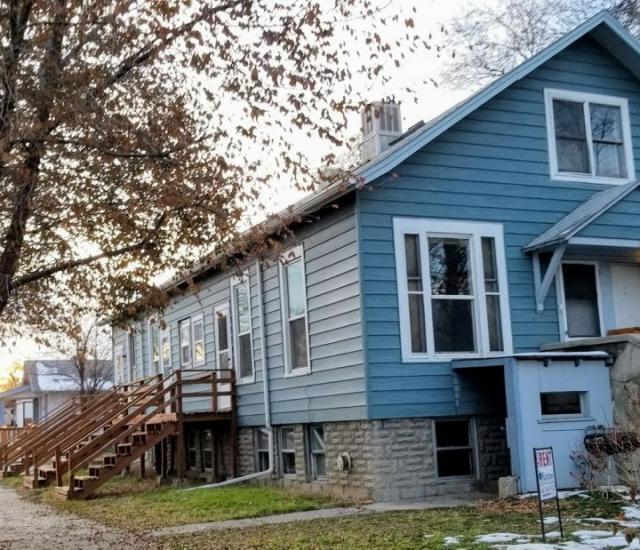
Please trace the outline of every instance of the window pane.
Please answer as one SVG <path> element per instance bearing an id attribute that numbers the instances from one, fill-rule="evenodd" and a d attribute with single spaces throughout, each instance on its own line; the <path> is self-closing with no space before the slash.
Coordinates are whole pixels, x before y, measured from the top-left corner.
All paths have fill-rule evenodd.
<path id="1" fill-rule="evenodd" d="M 202 457 L 203 469 L 208 470 L 213 470 L 213 436 L 211 430 L 204 430 L 202 433 Z"/>
<path id="2" fill-rule="evenodd" d="M 597 291 L 595 266 L 584 264 L 564 264 L 562 268 L 564 285 L 568 336 L 573 337 L 579 337 L 600 336 L 599 316 L 597 298 Z"/>
<path id="3" fill-rule="evenodd" d="M 430 260 L 431 284 L 432 295 L 470 295 L 471 291 L 468 246 L 468 239 L 434 237 L 428 237 Z"/>
<path id="4" fill-rule="evenodd" d="M 287 450 L 291 450 L 295 448 L 294 435 L 294 430 L 291 428 L 281 429 L 281 444 L 283 449 Z"/>
<path id="5" fill-rule="evenodd" d="M 425 352 L 427 351 L 426 347 L 425 328 L 424 303 L 423 294 L 409 294 L 409 308 L 411 339 L 411 349 L 413 353 Z"/>
<path id="6" fill-rule="evenodd" d="M 582 406 L 580 392 L 544 392 L 540 394 L 541 410 L 543 415 L 570 414 L 582 414 Z"/>
<path id="7" fill-rule="evenodd" d="M 473 309 L 473 300 L 456 300 L 438 299 L 432 301 L 433 323 L 435 347 L 435 351 L 439 353 L 446 352 L 472 352 L 476 350 L 474 334 Z"/>
<path id="8" fill-rule="evenodd" d="M 291 475 L 296 473 L 295 453 L 291 452 L 282 452 L 282 457 L 283 475 Z"/>
<path id="9" fill-rule="evenodd" d="M 562 172 L 585 173 L 590 173 L 587 138 L 585 129 L 584 108 L 583 103 L 561 100 L 553 100 L 558 170 Z"/>
<path id="10" fill-rule="evenodd" d="M 594 140 L 601 141 L 605 141 L 617 143 L 623 143 L 622 130 L 621 111 L 620 107 L 608 105 L 596 104 L 590 104 L 590 109 L 591 129 Z"/>
<path id="11" fill-rule="evenodd" d="M 194 323 L 193 329 L 194 337 L 194 358 L 195 362 L 200 363 L 204 362 L 205 358 L 204 337 L 204 326 L 202 320 Z"/>
<path id="12" fill-rule="evenodd" d="M 584 141 L 559 138 L 556 141 L 558 171 L 563 172 L 585 174 L 591 174 L 589 162 L 588 147 L 588 143 Z"/>
<path id="13" fill-rule="evenodd" d="M 170 339 L 168 335 L 164 335 L 162 339 L 162 356 L 163 364 L 166 368 L 170 363 L 171 348 L 170 347 Z"/>
<path id="14" fill-rule="evenodd" d="M 204 362 L 205 360 L 205 355 L 204 342 L 205 341 L 201 340 L 195 342 L 194 350 L 194 354 L 195 362 L 200 363 Z"/>
<path id="15" fill-rule="evenodd" d="M 486 295 L 487 319 L 489 331 L 489 341 L 490 351 L 503 351 L 504 347 L 502 333 L 502 327 L 500 309 L 500 299 L 499 295 Z"/>
<path id="16" fill-rule="evenodd" d="M 226 313 L 222 312 L 217 312 L 216 316 L 217 322 L 218 349 L 225 350 L 229 348 L 228 337 L 228 332 L 227 328 L 228 322 Z"/>
<path id="17" fill-rule="evenodd" d="M 320 451 L 324 452 L 325 447 L 324 440 L 324 431 L 322 427 L 312 427 L 310 431 L 310 443 L 312 451 Z"/>
<path id="18" fill-rule="evenodd" d="M 238 320 L 238 327 L 239 333 L 249 332 L 251 326 L 249 297 L 248 290 L 248 284 L 243 284 L 236 285 L 235 290 L 236 305 Z"/>
<path id="19" fill-rule="evenodd" d="M 465 476 L 473 475 L 473 457 L 471 449 L 458 449 L 456 450 L 448 450 L 438 451 L 437 455 L 438 477 Z"/>
<path id="20" fill-rule="evenodd" d="M 324 454 L 313 454 L 314 469 L 315 477 L 326 477 L 326 458 Z"/>
<path id="21" fill-rule="evenodd" d="M 305 286 L 304 266 L 301 259 L 287 265 L 286 269 L 288 300 L 288 310 L 289 318 L 303 316 L 306 310 L 305 297 Z"/>
<path id="22" fill-rule="evenodd" d="M 490 292 L 499 292 L 497 268 L 495 253 L 495 239 L 488 237 L 482 237 L 481 240 L 483 265 L 485 286 L 485 291 Z"/>
<path id="23" fill-rule="evenodd" d="M 453 421 L 439 421 L 435 423 L 436 431 L 436 444 L 437 448 L 450 447 L 470 446 L 469 427 L 469 420 Z"/>
<path id="24" fill-rule="evenodd" d="M 553 102 L 553 107 L 556 137 L 561 138 L 568 138 L 586 141 L 586 137 L 584 113 L 584 107 L 583 103 L 571 101 L 555 99 Z"/>
<path id="25" fill-rule="evenodd" d="M 239 336 L 240 370 L 240 375 L 242 378 L 247 377 L 251 377 L 253 373 L 251 339 L 251 334 L 244 334 Z"/>
<path id="26" fill-rule="evenodd" d="M 267 430 L 263 429 L 257 429 L 257 444 L 258 450 L 268 450 L 269 446 L 268 445 L 268 434 Z"/>
<path id="27" fill-rule="evenodd" d="M 624 146 L 620 144 L 602 143 L 596 142 L 594 145 L 594 156 L 596 167 L 596 175 L 606 177 L 610 177 L 623 178 L 627 176 L 626 171 L 626 164 Z"/>
<path id="28" fill-rule="evenodd" d="M 303 317 L 289 322 L 290 338 L 291 368 L 294 369 L 308 366 L 307 344 L 306 323 L 305 317 Z"/>
<path id="29" fill-rule="evenodd" d="M 180 338 L 181 360 L 182 366 L 191 362 L 191 331 L 190 320 L 180 322 Z"/>
<path id="30" fill-rule="evenodd" d="M 408 291 L 422 291 L 422 283 L 419 248 L 419 240 L 418 235 L 405 234 L 405 251 L 408 286 Z"/>

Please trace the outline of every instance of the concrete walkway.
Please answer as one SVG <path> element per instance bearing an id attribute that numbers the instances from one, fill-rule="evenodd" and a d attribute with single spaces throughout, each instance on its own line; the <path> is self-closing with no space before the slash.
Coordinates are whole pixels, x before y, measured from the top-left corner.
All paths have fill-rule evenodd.
<path id="1" fill-rule="evenodd" d="M 148 538 L 71 515 L 57 513 L 48 507 L 20 498 L 13 489 L 0 486 L 0 550 L 55 550 L 59 549 L 70 550 L 113 550 L 150 549 L 159 547 L 157 543 L 152 543 Z"/>
<path id="2" fill-rule="evenodd" d="M 160 537 L 186 535 L 212 530 L 237 529 L 255 527 L 263 525 L 280 524 L 303 521 L 337 518 L 378 513 L 398 511 L 412 511 L 473 505 L 480 500 L 495 498 L 495 495 L 489 495 L 482 493 L 470 493 L 468 494 L 454 494 L 411 501 L 385 502 L 376 503 L 355 507 L 332 508 L 267 516 L 262 517 L 191 524 L 157 529 L 146 533 L 152 537 Z"/>

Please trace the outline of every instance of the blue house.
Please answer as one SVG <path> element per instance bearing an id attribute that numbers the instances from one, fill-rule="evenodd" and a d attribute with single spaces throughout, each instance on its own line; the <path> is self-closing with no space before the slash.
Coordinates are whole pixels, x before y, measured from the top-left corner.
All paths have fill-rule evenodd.
<path id="1" fill-rule="evenodd" d="M 515 475 L 522 491 L 535 490 L 532 448 L 553 445 L 560 486 L 575 486 L 578 473 L 570 455 L 581 451 L 585 435 L 615 421 L 609 377 L 613 362 L 608 331 L 640 326 L 640 192 L 635 163 L 640 161 L 640 44 L 607 12 L 595 16 L 511 72 L 432 121 L 401 131 L 398 105 L 374 104 L 363 114 L 363 160 L 356 183 L 326 187 L 293 206 L 295 214 L 314 221 L 294 225 L 279 257 L 267 259 L 244 258 L 242 273 L 223 271 L 215 261 L 171 282 L 172 301 L 164 311 L 125 320 L 127 328 L 115 328 L 114 349 L 117 382 L 128 382 L 158 373 L 228 368 L 236 372 L 233 404 L 238 438 L 207 417 L 204 403 L 191 402 L 182 440 L 190 470 L 214 479 L 251 474 L 279 483 L 379 499 L 411 498 L 494 485 L 499 476 Z M 236 449 L 238 472 L 231 471 L 228 457 Z"/>

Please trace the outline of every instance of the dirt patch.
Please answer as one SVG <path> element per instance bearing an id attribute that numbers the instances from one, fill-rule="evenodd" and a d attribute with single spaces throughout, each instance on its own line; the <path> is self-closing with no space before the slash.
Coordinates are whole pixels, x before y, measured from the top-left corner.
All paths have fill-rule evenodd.
<path id="1" fill-rule="evenodd" d="M 51 508 L 20 498 L 14 490 L 0 486 L 0 550 L 28 549 L 32 550 L 65 548 L 65 550 L 84 550 L 89 548 L 97 550 L 136 549 L 155 549 L 159 546 L 142 536 L 114 528 L 104 526 L 89 520 L 55 512 Z"/>

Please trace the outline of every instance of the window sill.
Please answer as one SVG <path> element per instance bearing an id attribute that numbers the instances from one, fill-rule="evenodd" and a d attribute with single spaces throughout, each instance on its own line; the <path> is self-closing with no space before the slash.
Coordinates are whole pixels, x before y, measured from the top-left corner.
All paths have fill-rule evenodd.
<path id="1" fill-rule="evenodd" d="M 591 416 L 569 416 L 571 415 L 562 416 L 551 416 L 547 418 L 541 418 L 537 420 L 538 424 L 542 424 L 565 423 L 570 422 L 574 423 L 581 422 L 595 422 L 595 418 Z"/>
<path id="2" fill-rule="evenodd" d="M 255 383 L 255 377 L 251 377 L 253 378 L 241 378 L 236 381 L 236 386 L 241 385 L 246 385 Z"/>
<path id="3" fill-rule="evenodd" d="M 311 374 L 311 370 L 310 367 L 306 367 L 308 368 L 301 368 L 288 371 L 285 370 L 284 377 L 285 378 L 292 378 L 300 376 L 303 376 Z"/>
<path id="4" fill-rule="evenodd" d="M 436 481 L 442 483 L 452 482 L 469 481 L 473 481 L 479 479 L 474 475 L 461 475 L 459 476 L 452 476 L 440 477 L 436 476 Z"/>
<path id="5" fill-rule="evenodd" d="M 632 178 L 615 178 L 591 176 L 587 176 L 579 174 L 561 173 L 550 175 L 552 180 L 557 181 L 566 181 L 582 183 L 591 183 L 609 185 L 623 185 L 635 180 Z"/>
<path id="6" fill-rule="evenodd" d="M 506 351 L 507 350 L 501 352 L 483 353 L 467 353 L 434 355 L 418 355 L 402 356 L 402 363 L 430 363 L 447 362 L 455 360 L 472 359 L 485 359 L 498 358 L 512 355 L 512 350 Z"/>

